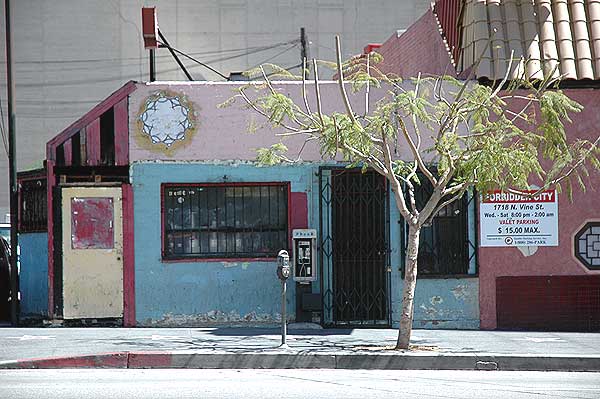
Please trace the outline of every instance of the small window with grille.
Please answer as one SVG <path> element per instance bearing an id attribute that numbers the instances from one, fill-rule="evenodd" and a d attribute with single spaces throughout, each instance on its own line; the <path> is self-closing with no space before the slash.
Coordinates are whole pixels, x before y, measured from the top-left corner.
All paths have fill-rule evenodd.
<path id="1" fill-rule="evenodd" d="M 47 203 L 46 178 L 34 178 L 20 181 L 19 194 L 20 203 L 19 208 L 19 233 L 39 232 L 47 231 Z"/>
<path id="2" fill-rule="evenodd" d="M 469 261 L 468 210 L 468 199 L 466 195 L 460 199 L 448 205 L 439 211 L 429 226 L 425 226 L 421 229 L 418 262 L 418 276 L 440 276 L 463 275 L 469 274 Z M 415 185 L 415 197 L 417 208 L 421 210 L 433 192 L 433 188 L 428 180 L 424 176 L 420 176 L 421 185 Z"/>
<path id="3" fill-rule="evenodd" d="M 167 184 L 163 185 L 163 258 L 167 260 L 193 258 L 266 258 L 275 257 L 280 249 L 288 248 L 288 183 L 244 183 L 242 184 L 193 184 L 183 185 Z"/>

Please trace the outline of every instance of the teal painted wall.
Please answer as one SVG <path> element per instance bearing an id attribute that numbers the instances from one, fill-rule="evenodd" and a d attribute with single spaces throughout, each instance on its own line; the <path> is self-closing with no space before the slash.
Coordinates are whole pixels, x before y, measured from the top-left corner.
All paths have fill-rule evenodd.
<path id="1" fill-rule="evenodd" d="M 138 325 L 188 326 L 214 324 L 276 324 L 280 317 L 280 284 L 275 274 L 276 262 L 239 262 L 235 261 L 163 262 L 161 258 L 161 236 L 160 187 L 162 183 L 259 182 L 290 181 L 292 192 L 306 192 L 308 203 L 308 227 L 319 229 L 319 188 L 318 173 L 319 165 L 315 163 L 268 167 L 257 167 L 249 163 L 221 162 L 210 163 L 140 162 L 131 166 L 131 177 L 134 191 L 135 237 L 135 276 L 136 318 Z M 479 328 L 478 278 L 457 279 L 419 279 L 417 285 L 414 328 Z M 390 231 L 391 253 L 390 294 L 393 326 L 397 328 L 402 292 L 401 219 L 392 199 L 390 209 Z M 288 282 L 288 315 L 291 321 L 295 318 L 295 283 Z M 313 284 L 313 292 L 319 292 L 320 280 Z"/>
<path id="2" fill-rule="evenodd" d="M 418 278 L 415 293 L 413 328 L 439 329 L 479 329 L 480 320 L 479 315 L 479 279 L 475 276 L 467 278 Z M 391 249 L 391 277 L 392 325 L 396 329 L 399 325 L 403 286 L 402 271 L 404 263 L 401 254 L 401 234 L 404 234 L 402 227 L 404 222 L 392 198 L 390 204 L 390 240 L 392 244 Z M 476 233 L 475 229 L 474 210 L 471 206 L 468 226 L 470 239 L 473 240 Z M 472 260 L 469 270 L 470 274 L 476 274 L 475 256 Z"/>
<path id="3" fill-rule="evenodd" d="M 161 235 L 160 188 L 162 183 L 251 182 L 291 182 L 291 192 L 306 192 L 310 201 L 315 166 L 305 165 L 266 167 L 259 168 L 248 164 L 152 163 L 134 163 L 130 169 L 134 192 L 136 321 L 140 325 L 201 325 L 213 323 L 232 324 L 240 323 L 253 324 L 276 324 L 280 318 L 281 283 L 276 277 L 276 262 L 201 261 L 195 262 L 162 262 L 161 257 Z M 290 319 L 295 319 L 295 290 L 293 282 L 288 282 L 287 312 Z M 309 227 L 315 226 L 311 222 L 311 210 L 309 209 Z"/>
<path id="4" fill-rule="evenodd" d="M 20 281 L 21 301 L 20 305 L 21 317 L 25 318 L 32 317 L 46 317 L 48 313 L 48 238 L 47 233 L 27 233 L 19 235 L 20 257 Z"/>

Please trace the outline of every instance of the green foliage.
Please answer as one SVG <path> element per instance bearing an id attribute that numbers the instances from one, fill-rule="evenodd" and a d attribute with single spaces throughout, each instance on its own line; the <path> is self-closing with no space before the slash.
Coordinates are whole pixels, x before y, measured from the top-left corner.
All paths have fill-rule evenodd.
<path id="1" fill-rule="evenodd" d="M 543 94 L 540 99 L 540 108 L 542 119 L 538 129 L 544 138 L 543 153 L 544 157 L 551 159 L 555 159 L 568 150 L 567 140 L 564 128 L 564 121 L 572 122 L 569 116 L 569 112 L 580 112 L 583 108 L 581 105 L 567 97 L 560 89 L 556 91 L 548 91 Z"/>
<path id="2" fill-rule="evenodd" d="M 419 178 L 419 174 L 415 173 L 416 167 L 413 162 L 412 164 L 401 160 L 395 160 L 393 163 L 393 173 L 397 176 L 405 180 L 409 179 L 417 185 L 421 185 L 421 182 Z"/>
<path id="3" fill-rule="evenodd" d="M 280 163 L 285 160 L 284 154 L 289 150 L 283 143 L 277 143 L 272 145 L 268 148 L 259 148 L 257 151 L 257 162 L 261 165 L 272 166 Z"/>

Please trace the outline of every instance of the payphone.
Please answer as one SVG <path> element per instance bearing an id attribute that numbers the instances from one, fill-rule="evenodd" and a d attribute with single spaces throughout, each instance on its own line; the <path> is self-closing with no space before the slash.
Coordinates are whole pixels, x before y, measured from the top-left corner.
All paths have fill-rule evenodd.
<path id="1" fill-rule="evenodd" d="M 317 276 L 316 263 L 316 241 L 317 235 L 315 229 L 295 229 L 292 231 L 293 245 L 293 262 L 294 270 L 293 279 L 297 282 L 308 282 L 315 281 Z"/>

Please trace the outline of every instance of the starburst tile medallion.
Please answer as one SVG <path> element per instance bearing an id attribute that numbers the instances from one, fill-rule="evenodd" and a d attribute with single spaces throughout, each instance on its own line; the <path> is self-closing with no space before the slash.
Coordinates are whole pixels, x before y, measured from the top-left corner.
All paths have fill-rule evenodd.
<path id="1" fill-rule="evenodd" d="M 142 127 L 142 133 L 151 139 L 152 144 L 163 144 L 168 148 L 177 142 L 186 140 L 193 129 L 195 124 L 193 111 L 189 103 L 182 96 L 165 92 L 159 92 L 147 98 L 142 112 L 139 117 Z"/>

